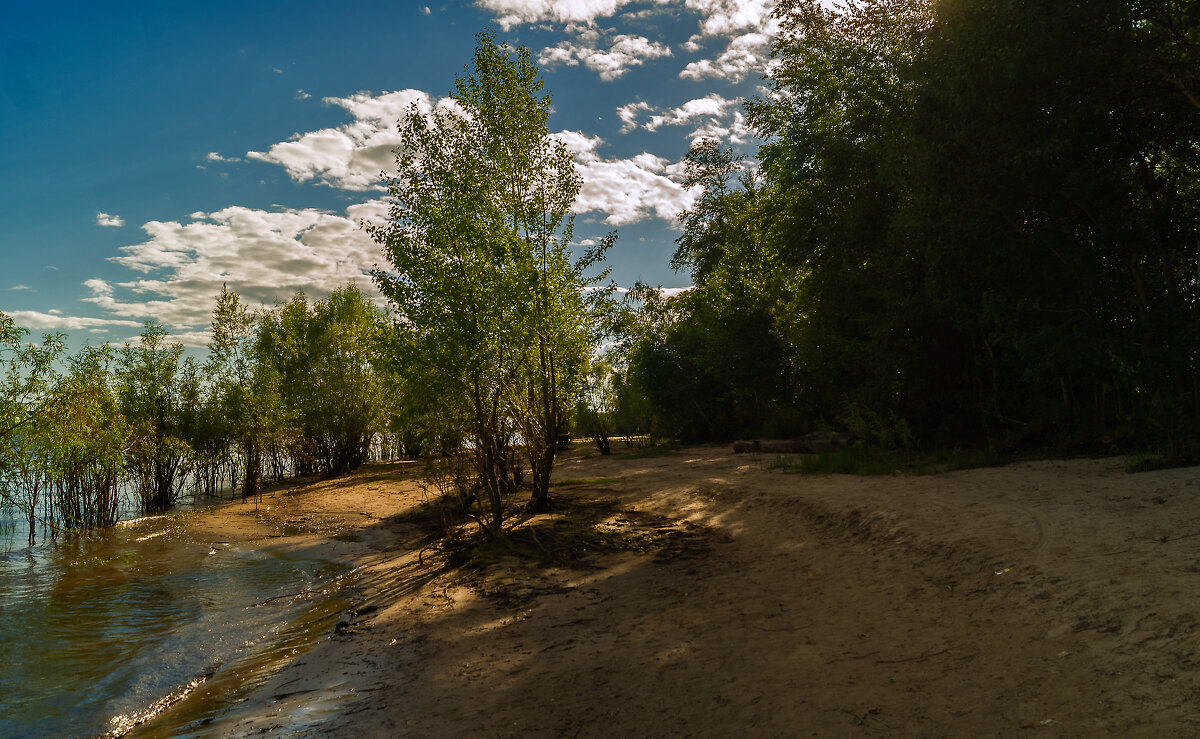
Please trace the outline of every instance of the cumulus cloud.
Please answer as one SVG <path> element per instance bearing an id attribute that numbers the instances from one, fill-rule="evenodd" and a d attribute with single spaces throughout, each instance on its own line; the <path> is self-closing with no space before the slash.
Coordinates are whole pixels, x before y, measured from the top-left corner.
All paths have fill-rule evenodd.
<path id="1" fill-rule="evenodd" d="M 555 135 L 574 156 L 583 184 L 572 210 L 578 213 L 596 212 L 605 214 L 604 222 L 614 227 L 656 217 L 673 223 L 680 212 L 694 204 L 697 192 L 683 188 L 679 181 L 682 175 L 682 165 L 646 152 L 627 159 L 604 159 L 597 151 L 604 141 L 598 136 L 590 136 L 578 131 L 562 131 Z"/>
<path id="2" fill-rule="evenodd" d="M 213 298 L 225 284 L 251 302 L 266 305 L 287 300 L 298 288 L 317 298 L 351 281 L 373 296 L 376 290 L 365 271 L 381 260 L 377 245 L 358 226 L 359 221 L 386 219 L 387 205 L 377 200 L 349 207 L 344 215 L 313 209 L 267 211 L 235 206 L 211 213 L 195 213 L 189 222 L 153 221 L 142 226 L 148 238 L 139 244 L 122 247 L 111 261 L 144 276 L 128 281 L 112 281 L 96 278 L 84 282 L 91 295 L 83 300 L 98 306 L 116 320 L 133 321 L 132 326 L 152 317 L 177 330 L 197 331 L 210 322 Z"/>
<path id="3" fill-rule="evenodd" d="M 296 182 L 314 181 L 355 191 L 375 188 L 380 170 L 394 166 L 394 150 L 403 144 L 394 122 L 415 103 L 419 112 L 427 113 L 434 108 L 453 109 L 455 103 L 447 97 L 436 103 L 424 92 L 409 90 L 375 96 L 363 92 L 349 98 L 329 99 L 352 114 L 354 121 L 343 126 L 295 136 L 289 141 L 274 145 L 266 152 L 250 152 L 249 157 L 283 166 Z M 554 134 L 571 149 L 584 184 L 573 209 L 579 213 L 600 212 L 608 224 L 621 225 L 656 216 L 673 222 L 680 209 L 690 205 L 693 197 L 677 184 L 672 163 L 646 153 L 630 159 L 604 159 L 595 151 L 604 141 L 573 130 Z M 135 269 L 140 265 L 171 266 L 157 261 L 179 259 L 176 249 L 153 257 L 119 258 L 118 262 Z M 162 227 L 152 223 L 143 228 L 158 229 Z"/>
<path id="4" fill-rule="evenodd" d="M 703 139 L 713 139 L 734 144 L 745 144 L 753 137 L 753 132 L 749 129 L 744 115 L 741 110 L 734 110 L 732 120 L 725 124 L 715 119 L 710 120 L 693 131 L 689 138 L 694 143 Z"/>
<path id="5" fill-rule="evenodd" d="M 29 291 L 33 289 L 30 286 L 22 284 L 16 284 L 6 289 L 12 291 Z"/>
<path id="6" fill-rule="evenodd" d="M 594 24 L 597 19 L 613 17 L 634 0 L 476 0 L 476 5 L 492 14 L 504 30 L 509 30 L 515 25 L 545 22 Z M 728 34 L 749 28 L 760 28 L 769 23 L 775 0 L 653 0 L 659 8 L 646 8 L 627 14 L 632 17 L 644 17 L 659 12 L 676 13 L 680 6 L 700 15 L 702 32 L 707 36 Z"/>
<path id="7" fill-rule="evenodd" d="M 546 21 L 566 23 L 574 22 L 591 24 L 598 18 L 606 18 L 614 15 L 632 0 L 536 0 L 476 0 L 476 6 L 492 13 L 503 30 L 508 31 L 515 25 Z"/>
<path id="8" fill-rule="evenodd" d="M 124 220 L 119 216 L 97 211 L 96 218 L 97 224 L 104 227 L 120 227 L 124 225 Z"/>
<path id="9" fill-rule="evenodd" d="M 142 322 L 131 320 L 68 316 L 56 310 L 48 312 L 21 310 L 14 310 L 5 312 L 17 325 L 27 329 L 38 330 L 60 330 L 64 331 L 88 329 L 101 329 L 107 327 L 142 327 Z"/>
<path id="10" fill-rule="evenodd" d="M 638 118 L 641 113 L 653 110 L 653 108 L 648 102 L 642 101 L 637 101 L 617 107 L 617 114 L 622 123 L 621 133 L 627 133 L 638 127 Z"/>
<path id="11" fill-rule="evenodd" d="M 753 32 L 734 38 L 723 52 L 714 59 L 702 59 L 691 62 L 679 73 L 679 77 L 697 80 L 708 78 L 717 78 L 736 83 L 741 81 L 752 72 L 762 73 L 766 71 L 770 56 L 771 37 L 763 33 Z"/>
<path id="12" fill-rule="evenodd" d="M 715 93 L 711 93 L 704 97 L 690 100 L 682 105 L 659 114 L 652 114 L 644 127 L 648 130 L 653 131 L 665 125 L 671 126 L 686 124 L 698 118 L 719 118 L 724 116 L 728 109 L 737 105 L 737 101 L 725 98 Z"/>
<path id="13" fill-rule="evenodd" d="M 582 25 L 594 36 L 598 34 L 595 25 L 599 18 L 615 18 L 630 21 L 651 15 L 689 13 L 697 18 L 697 32 L 680 45 L 684 51 L 694 54 L 700 52 L 708 39 L 724 39 L 728 42 L 715 58 L 703 58 L 690 62 L 680 73 L 681 78 L 698 80 L 713 78 L 739 84 L 751 72 L 762 74 L 768 70 L 770 42 L 778 33 L 778 21 L 772 16 L 777 0 L 655 0 L 652 7 L 630 12 L 621 12 L 632 0 L 476 0 L 477 6 L 491 13 L 506 31 L 518 24 L 561 23 L 570 34 Z M 668 47 L 653 49 L 656 42 L 641 36 L 626 36 L 626 49 L 601 50 L 584 35 L 577 39 L 544 49 L 538 59 L 544 64 L 583 64 L 595 69 L 607 80 L 615 79 L 652 52 L 664 57 Z M 823 0 L 822 4 L 831 5 L 836 0 Z"/>
<path id="14" fill-rule="evenodd" d="M 701 14 L 700 28 L 702 36 L 731 36 L 748 30 L 775 32 L 777 22 L 771 17 L 775 4 L 775 0 L 685 0 L 686 7 Z"/>
<path id="15" fill-rule="evenodd" d="M 540 53 L 537 61 L 544 66 L 551 67 L 561 64 L 571 66 L 583 65 L 599 74 L 602 80 L 611 81 L 623 76 L 631 67 L 643 65 L 645 61 L 672 55 L 671 49 L 663 44 L 651 41 L 643 36 L 622 34 L 612 35 L 610 31 L 601 32 L 594 29 L 587 29 L 578 34 L 577 39 L 560 42 L 557 46 L 545 48 Z M 602 42 L 608 45 L 608 49 L 598 48 Z"/>
<path id="16" fill-rule="evenodd" d="M 693 143 L 700 139 L 713 138 L 735 144 L 746 143 L 752 136 L 737 100 L 725 98 L 713 92 L 704 97 L 692 99 L 674 108 L 659 109 L 643 101 L 627 104 L 617 109 L 617 115 L 623 121 L 622 132 L 626 133 L 639 127 L 649 131 L 656 131 L 665 126 L 697 125 L 689 137 Z"/>
<path id="17" fill-rule="evenodd" d="M 394 152 L 403 142 L 396 123 L 408 114 L 414 104 L 422 114 L 428 114 L 435 106 L 434 100 L 424 91 L 408 89 L 376 95 L 363 92 L 345 98 L 327 97 L 322 102 L 341 107 L 351 114 L 353 121 L 342 126 L 295 134 L 288 141 L 274 144 L 266 152 L 248 151 L 247 158 L 283 166 L 294 181 L 313 182 L 347 190 L 364 191 L 379 188 L 380 171 L 394 167 Z"/>

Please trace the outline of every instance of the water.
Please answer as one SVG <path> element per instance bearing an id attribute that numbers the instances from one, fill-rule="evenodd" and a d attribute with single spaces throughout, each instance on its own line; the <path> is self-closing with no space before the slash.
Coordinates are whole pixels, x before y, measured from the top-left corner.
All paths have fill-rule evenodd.
<path id="1" fill-rule="evenodd" d="M 339 606 L 328 601 L 346 570 L 340 566 L 242 547 L 238 542 L 204 541 L 186 530 L 179 514 L 133 521 L 104 532 L 61 539 L 56 545 L 12 550 L 0 555 L 0 737 L 58 737 L 117 736 L 191 693 L 202 693 L 204 685 L 220 683 L 235 666 L 278 659 L 282 648 L 291 654 L 329 625 L 312 614 L 336 615 Z M 219 709 L 211 700 L 192 719 Z"/>

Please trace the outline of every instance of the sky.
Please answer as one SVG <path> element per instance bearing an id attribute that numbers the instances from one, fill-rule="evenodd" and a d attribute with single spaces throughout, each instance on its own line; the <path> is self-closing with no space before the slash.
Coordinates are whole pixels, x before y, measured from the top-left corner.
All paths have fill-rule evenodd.
<path id="1" fill-rule="evenodd" d="M 614 282 L 626 287 L 638 280 L 671 288 L 687 287 L 688 277 L 670 271 L 679 214 L 696 195 L 682 187 L 683 157 L 694 140 L 711 136 L 752 154 L 756 144 L 743 115 L 741 100 L 760 93 L 775 31 L 771 0 L 467 0 L 431 4 L 362 0 L 352 5 L 311 2 L 11 4 L 0 27 L 0 310 L 34 333 L 65 331 L 75 344 L 129 341 L 149 319 L 161 321 L 184 345 L 204 346 L 215 296 L 225 283 L 254 306 L 286 301 L 299 288 L 315 299 L 352 280 L 374 295 L 367 270 L 387 264 L 359 223 L 386 218 L 387 204 L 379 173 L 393 169 L 398 120 L 413 104 L 425 109 L 439 104 L 472 58 L 477 31 L 489 26 L 508 44 L 527 46 L 539 62 L 554 104 L 549 129 L 571 149 L 584 184 L 574 207 L 578 243 L 615 231 L 618 239 L 608 258 Z"/>

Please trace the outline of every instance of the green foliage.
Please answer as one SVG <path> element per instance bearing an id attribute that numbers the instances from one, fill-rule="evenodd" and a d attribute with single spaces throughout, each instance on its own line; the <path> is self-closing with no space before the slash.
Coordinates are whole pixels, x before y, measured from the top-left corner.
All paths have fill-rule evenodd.
<path id="1" fill-rule="evenodd" d="M 80 529 L 111 525 L 118 519 L 122 484 L 126 478 L 125 451 L 131 432 L 127 419 L 121 412 L 110 382 L 113 352 L 108 345 L 100 347 L 86 347 L 68 360 L 68 372 L 59 379 L 46 413 L 46 422 L 41 426 L 47 442 L 43 457 L 49 464 L 48 477 L 58 489 L 55 498 L 58 519 L 65 528 Z"/>
<path id="2" fill-rule="evenodd" d="M 361 464 L 384 435 L 384 388 L 389 366 L 383 359 L 379 338 L 385 318 L 358 289 L 346 286 L 310 307 L 302 296 L 275 311 L 251 311 L 227 288 L 216 298 L 210 355 L 201 368 L 159 323 L 148 322 L 138 342 L 121 347 L 88 347 L 64 357 L 62 336 L 47 336 L 41 344 L 27 343 L 26 333 L 0 312 L 0 505 L 20 511 L 28 524 L 31 545 L 39 527 L 54 537 L 59 531 L 110 525 L 134 502 L 144 512 L 164 511 L 189 492 L 213 494 L 227 485 L 252 496 L 267 472 L 279 480 L 287 472 L 321 471 L 332 476 Z"/>
<path id="3" fill-rule="evenodd" d="M 154 512 L 166 510 L 178 501 L 189 470 L 191 448 L 187 440 L 190 430 L 187 421 L 193 416 L 189 402 L 197 397 L 198 371 L 192 359 L 183 359 L 183 345 L 168 340 L 168 332 L 160 323 L 147 322 L 137 345 L 125 345 L 119 352 L 114 380 L 118 406 L 129 425 L 131 437 L 127 446 L 126 461 L 143 510 Z"/>
<path id="4" fill-rule="evenodd" d="M 1171 446 L 1194 437 L 1200 406 L 1200 295 L 1196 244 L 1200 242 L 1200 57 L 1200 18 L 1189 6 L 1106 0 L 1063 8 L 1024 0 L 866 0 L 833 7 L 815 0 L 782 0 L 771 94 L 747 104 L 750 120 L 764 140 L 759 175 L 740 174 L 736 155 L 704 141 L 689 153 L 689 181 L 705 191 L 684 216 L 674 266 L 690 272 L 696 288 L 669 300 L 641 290 L 641 307 L 622 325 L 622 402 L 643 407 L 658 429 L 689 440 L 791 434 L 837 424 L 878 446 L 903 449 L 959 446 L 1094 449 Z"/>
<path id="5" fill-rule="evenodd" d="M 846 429 L 855 437 L 866 442 L 872 446 L 887 451 L 898 450 L 908 452 L 915 446 L 915 440 L 906 421 L 891 414 L 884 416 L 857 403 L 847 401 L 842 422 Z"/>
<path id="6" fill-rule="evenodd" d="M 597 360 L 592 363 L 586 378 L 586 383 L 583 394 L 577 402 L 574 412 L 574 427 L 583 435 L 592 439 L 601 455 L 609 455 L 611 451 L 611 438 L 617 429 L 617 396 L 614 384 L 614 372 L 612 367 L 607 361 Z"/>
<path id="7" fill-rule="evenodd" d="M 688 152 L 686 185 L 704 188 L 695 206 L 680 215 L 683 230 L 673 262 L 677 269 L 689 269 L 696 286 L 671 298 L 640 284 L 627 295 L 632 306 L 614 328 L 623 343 L 616 362 L 624 368 L 619 406 L 626 416 L 650 416 L 637 430 L 699 441 L 722 439 L 753 432 L 770 416 L 785 431 L 792 398 L 786 379 L 786 360 L 774 318 L 787 291 L 774 249 L 764 233 L 766 196 L 758 180 L 731 151 L 702 140 Z"/>
<path id="8" fill-rule="evenodd" d="M 769 469 L 778 469 L 786 473 L 821 474 L 847 474 L 861 476 L 872 476 L 901 474 L 926 475 L 965 469 L 1003 465 L 1009 460 L 1006 456 L 992 449 L 975 449 L 963 450 L 957 448 L 926 453 L 913 453 L 894 449 L 890 450 L 858 441 L 848 446 L 815 455 L 806 455 L 793 460 L 779 457 L 769 465 Z"/>
<path id="9" fill-rule="evenodd" d="M 367 458 L 373 437 L 384 429 L 386 376 L 381 349 L 384 316 L 356 287 L 349 285 L 334 291 L 328 298 L 310 305 L 304 293 L 297 293 L 289 303 L 261 316 L 255 349 L 262 364 L 254 378 L 251 396 L 262 422 L 253 431 L 267 446 L 278 441 L 287 445 L 295 470 L 335 476 L 359 467 Z"/>
<path id="10" fill-rule="evenodd" d="M 480 34 L 472 65 L 455 83 L 453 102 L 426 115 L 414 107 L 400 125 L 407 146 L 397 152 L 397 176 L 390 180 L 391 206 L 388 222 L 367 227 L 382 247 L 392 269 L 375 272 L 376 281 L 397 312 L 395 344 L 406 354 L 407 385 L 429 394 L 446 408 L 421 412 L 415 420 L 427 438 L 468 440 L 476 480 L 490 504 L 489 530 L 501 531 L 504 495 L 516 484 L 513 441 L 519 433 L 533 479 L 532 507 L 545 507 L 557 438 L 567 430 L 568 415 L 582 389 L 584 368 L 590 352 L 590 316 L 607 293 L 583 289 L 595 281 L 584 272 L 598 260 L 609 242 L 577 259 L 570 252 L 573 219 L 567 214 L 580 186 L 569 151 L 547 133 L 550 100 L 528 49 L 512 51 L 487 32 Z"/>

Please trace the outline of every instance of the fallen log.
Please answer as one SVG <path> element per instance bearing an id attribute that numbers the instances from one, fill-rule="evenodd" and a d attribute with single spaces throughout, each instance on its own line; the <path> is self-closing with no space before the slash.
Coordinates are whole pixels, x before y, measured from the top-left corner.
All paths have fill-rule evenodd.
<path id="1" fill-rule="evenodd" d="M 740 440 L 733 443 L 733 453 L 801 454 L 820 454 L 846 446 L 852 438 L 849 434 L 838 432 L 809 434 L 796 439 L 768 439 Z"/>

